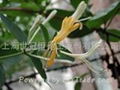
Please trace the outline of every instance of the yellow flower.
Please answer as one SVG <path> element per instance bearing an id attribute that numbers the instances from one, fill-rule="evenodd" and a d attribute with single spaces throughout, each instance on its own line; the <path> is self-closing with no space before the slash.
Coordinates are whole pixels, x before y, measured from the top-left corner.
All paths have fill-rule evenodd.
<path id="1" fill-rule="evenodd" d="M 57 52 L 57 44 L 55 43 L 51 43 L 51 44 L 48 50 L 45 54 L 46 55 L 50 55 L 48 58 L 47 63 L 47 67 L 49 67 L 54 64 L 54 59 L 56 58 Z"/>
<path id="2" fill-rule="evenodd" d="M 62 26 L 60 30 L 56 36 L 54 38 L 52 42 L 53 44 L 54 42 L 58 43 L 64 39 L 66 37 L 72 32 L 78 28 L 79 27 L 83 25 L 81 23 L 77 23 L 77 21 L 72 17 L 65 17 L 62 23 Z"/>
<path id="3" fill-rule="evenodd" d="M 57 44 L 61 42 L 59 41 L 61 41 L 65 38 L 72 32 L 81 26 L 82 26 L 82 24 L 77 22 L 77 20 L 76 20 L 72 17 L 65 17 L 62 23 L 61 29 L 60 30 L 56 36 L 55 36 L 50 45 L 50 52 L 51 50 L 50 54 L 51 53 L 48 61 L 47 64 L 48 67 L 52 65 L 53 63 L 54 65 L 54 60 L 57 54 Z"/>
<path id="4" fill-rule="evenodd" d="M 62 22 L 62 25 L 60 30 L 51 42 L 50 46 L 46 53 L 45 54 L 45 55 L 49 55 L 49 57 L 47 58 L 49 58 L 47 62 L 47 67 L 49 67 L 54 64 L 54 59 L 56 58 L 57 52 L 57 44 L 59 43 L 64 39 L 72 32 L 77 29 L 77 28 L 82 27 L 82 23 L 80 22 L 78 22 L 78 20 L 82 14 L 86 7 L 86 6 L 85 2 L 81 2 L 78 7 L 74 14 L 73 15 L 69 17 L 65 17 Z M 81 14 L 80 12 L 81 9 Z"/>

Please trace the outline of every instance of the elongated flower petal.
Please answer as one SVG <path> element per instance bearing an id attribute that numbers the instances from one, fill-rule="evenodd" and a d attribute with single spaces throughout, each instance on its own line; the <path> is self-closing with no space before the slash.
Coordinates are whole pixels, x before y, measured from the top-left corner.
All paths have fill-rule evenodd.
<path id="1" fill-rule="evenodd" d="M 79 23 L 76 23 L 76 20 L 72 17 L 67 17 L 63 20 L 62 25 L 62 26 L 60 30 L 56 36 L 54 38 L 52 42 L 54 42 L 58 43 L 64 39 L 72 32 L 81 26 L 83 26 Z"/>
<path id="2" fill-rule="evenodd" d="M 47 67 L 49 67 L 54 64 L 54 60 L 56 56 L 57 53 L 56 50 L 53 50 L 50 57 L 49 58 L 47 62 Z"/>
<path id="3" fill-rule="evenodd" d="M 47 67 L 49 67 L 54 64 L 54 60 L 57 54 L 57 46 L 54 42 L 54 44 L 52 44 L 51 50 L 52 48 L 51 53 L 51 54 L 47 62 Z M 54 46 L 53 47 L 53 45 L 54 45 Z"/>
<path id="4" fill-rule="evenodd" d="M 100 40 L 95 44 L 93 45 L 91 49 L 87 52 L 82 54 L 73 54 L 62 51 L 60 52 L 66 55 L 70 56 L 77 59 L 82 60 L 82 62 L 83 62 L 87 65 L 89 69 L 96 73 L 98 72 L 93 68 L 91 64 L 86 58 L 93 54 L 95 50 L 99 47 L 102 42 L 102 40 Z"/>
<path id="5" fill-rule="evenodd" d="M 85 53 L 86 58 L 87 57 L 91 56 L 100 45 L 102 42 L 102 40 L 99 40 L 98 42 L 93 45 L 89 51 Z"/>

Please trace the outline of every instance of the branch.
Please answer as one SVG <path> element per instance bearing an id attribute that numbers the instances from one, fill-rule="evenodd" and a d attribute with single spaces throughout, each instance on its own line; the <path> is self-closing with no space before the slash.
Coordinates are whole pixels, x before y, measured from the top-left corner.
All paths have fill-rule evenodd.
<path id="1" fill-rule="evenodd" d="M 29 14 L 33 13 L 37 13 L 42 14 L 46 17 L 50 14 L 48 13 L 44 13 L 42 12 L 44 11 L 40 10 L 37 11 L 25 8 L 18 8 L 20 7 L 14 8 L 9 8 L 3 7 L 5 8 L 0 8 L 0 11 L 21 11 L 27 13 L 31 13 Z M 63 19 L 64 17 L 56 15 L 55 18 L 59 19 Z M 53 17 L 53 19 L 54 19 L 54 18 Z"/>
<path id="2" fill-rule="evenodd" d="M 7 83 L 3 84 L 6 86 L 8 90 L 14 90 L 8 85 L 11 85 Z"/>
<path id="3" fill-rule="evenodd" d="M 117 38 L 120 39 L 120 36 L 117 35 L 110 32 L 108 32 L 100 28 L 101 29 L 96 29 L 97 32 L 101 32 L 112 36 Z"/>
<path id="4" fill-rule="evenodd" d="M 75 64 L 67 66 L 63 66 L 55 68 L 49 69 L 48 68 L 46 72 L 48 72 L 60 70 L 66 69 L 79 66 L 85 64 L 83 63 L 78 63 L 76 64 Z M 33 73 L 31 74 L 23 77 L 26 78 L 32 78 L 36 76 L 36 75 L 40 73 Z M 10 81 L 5 83 L 4 85 L 6 85 L 7 83 L 7 85 L 18 82 L 20 80 L 18 79 L 14 80 L 12 80 Z M 99 58 L 96 58 L 89 61 L 93 62 L 97 60 L 103 59 L 105 59 L 103 58 L 107 56 L 105 55 L 100 56 Z M 114 55 L 119 54 L 120 54 L 120 51 L 118 51 L 114 53 Z"/>
<path id="5" fill-rule="evenodd" d="M 29 13 L 40 13 L 40 11 L 37 11 L 24 8 L 18 8 L 20 7 L 16 8 L 7 8 L 3 7 L 5 8 L 0 8 L 0 11 L 21 11 Z"/>

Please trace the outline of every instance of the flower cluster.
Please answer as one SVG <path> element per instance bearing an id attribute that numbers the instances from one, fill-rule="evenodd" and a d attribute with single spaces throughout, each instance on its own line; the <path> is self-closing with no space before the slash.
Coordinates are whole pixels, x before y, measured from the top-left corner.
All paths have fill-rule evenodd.
<path id="1" fill-rule="evenodd" d="M 47 65 L 48 67 L 52 65 L 54 62 L 55 56 L 56 58 L 57 50 L 57 44 L 61 42 L 59 41 L 61 41 L 65 38 L 72 32 L 78 28 L 82 26 L 82 24 L 77 22 L 76 24 L 76 20 L 72 17 L 65 17 L 65 18 L 62 23 L 62 26 L 60 30 L 57 34 L 52 41 L 50 45 L 51 54 L 47 63 Z"/>
<path id="2" fill-rule="evenodd" d="M 48 58 L 46 66 L 49 67 L 53 65 L 55 61 L 55 59 L 57 55 L 57 44 L 58 44 L 63 40 L 72 32 L 79 28 L 82 28 L 83 24 L 82 26 L 82 23 L 78 20 L 84 12 L 86 8 L 87 5 L 86 4 L 83 0 L 79 5 L 76 10 L 73 14 L 72 16 L 66 17 L 63 19 L 60 31 L 58 32 L 56 36 L 55 36 L 51 42 L 49 47 L 47 51 L 45 52 L 44 56 L 48 56 Z M 100 41 L 94 45 L 87 53 L 83 54 L 72 54 L 62 51 L 60 52 L 64 54 L 65 54 L 74 58 L 80 59 L 85 63 L 86 63 L 90 70 L 91 69 L 93 71 L 94 71 L 92 67 L 86 58 L 92 54 L 99 45 L 100 45 L 101 41 Z"/>

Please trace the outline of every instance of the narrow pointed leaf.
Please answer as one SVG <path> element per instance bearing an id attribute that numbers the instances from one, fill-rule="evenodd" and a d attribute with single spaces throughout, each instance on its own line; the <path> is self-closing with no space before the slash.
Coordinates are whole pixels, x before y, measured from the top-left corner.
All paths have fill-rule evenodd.
<path id="1" fill-rule="evenodd" d="M 34 65 L 43 79 L 46 80 L 47 78 L 46 74 L 41 61 L 40 60 L 40 59 L 30 56 L 29 56 L 31 59 Z"/>
<path id="2" fill-rule="evenodd" d="M 119 0 L 114 3 L 109 7 L 104 10 L 97 13 L 96 14 L 96 15 L 92 17 L 89 21 L 87 21 L 86 25 L 90 28 L 98 28 L 103 24 L 107 22 L 107 21 L 113 17 L 118 13 L 119 13 L 120 7 L 120 1 Z"/>
<path id="3" fill-rule="evenodd" d="M 6 17 L 4 15 L 0 14 L 0 17 L 3 22 L 8 29 L 9 31 L 10 29 L 10 31 L 16 38 L 19 42 L 26 42 L 27 40 L 27 38 L 24 32 L 14 23 Z"/>
<path id="4" fill-rule="evenodd" d="M 50 40 L 48 31 L 44 25 L 40 24 L 40 26 L 42 30 L 39 31 L 42 31 L 44 38 L 44 39 L 47 44 Z"/>

